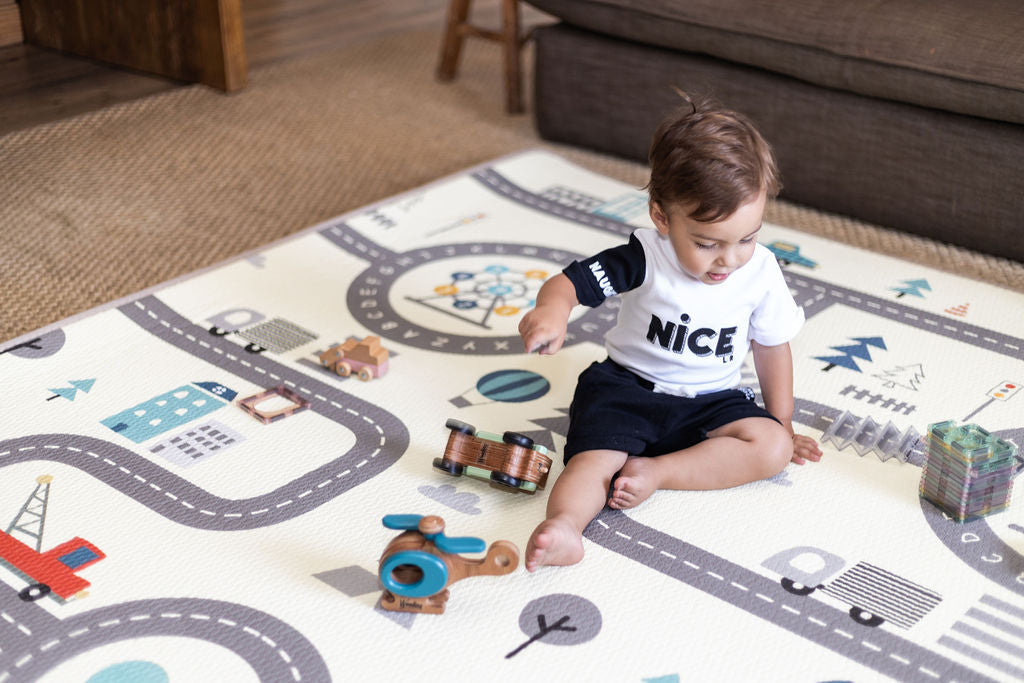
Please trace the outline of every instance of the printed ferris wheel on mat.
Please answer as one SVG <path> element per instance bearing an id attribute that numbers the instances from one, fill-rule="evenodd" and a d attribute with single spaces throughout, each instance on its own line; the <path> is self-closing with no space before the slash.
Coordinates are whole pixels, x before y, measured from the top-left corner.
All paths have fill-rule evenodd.
<path id="1" fill-rule="evenodd" d="M 452 272 L 450 283 L 434 287 L 432 295 L 421 297 L 407 297 L 407 299 L 437 311 L 452 315 L 472 324 L 488 329 L 492 315 L 510 317 L 534 306 L 536 302 L 536 294 L 549 274 L 542 270 L 516 270 L 504 265 L 490 265 L 477 272 L 462 271 Z"/>

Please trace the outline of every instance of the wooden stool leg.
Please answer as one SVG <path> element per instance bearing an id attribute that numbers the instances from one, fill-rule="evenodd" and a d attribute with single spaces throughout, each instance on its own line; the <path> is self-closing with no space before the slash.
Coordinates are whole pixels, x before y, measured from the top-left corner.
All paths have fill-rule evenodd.
<path id="1" fill-rule="evenodd" d="M 503 45 L 506 88 L 506 108 L 509 113 L 521 113 L 524 109 L 522 101 L 522 79 L 520 57 L 522 41 L 520 39 L 519 0 L 503 0 Z"/>
<path id="2" fill-rule="evenodd" d="M 466 24 L 471 0 L 451 0 L 448 8 L 447 25 L 442 47 L 442 51 L 437 73 L 439 80 L 451 80 L 455 77 L 464 36 L 461 28 Z"/>

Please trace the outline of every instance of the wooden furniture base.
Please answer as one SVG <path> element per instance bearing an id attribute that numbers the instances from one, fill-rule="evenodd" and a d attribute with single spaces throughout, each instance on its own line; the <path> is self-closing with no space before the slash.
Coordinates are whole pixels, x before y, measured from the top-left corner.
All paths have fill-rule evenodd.
<path id="1" fill-rule="evenodd" d="M 54 49 L 121 66 L 186 82 L 198 82 L 226 91 L 236 91 L 246 86 L 247 78 L 241 0 L 54 0 L 19 0 L 25 42 L 32 45 Z"/>
<path id="2" fill-rule="evenodd" d="M 19 7 L 16 0 L 0 0 L 0 47 L 23 43 L 23 38 Z"/>
<path id="3" fill-rule="evenodd" d="M 506 94 L 506 110 L 510 113 L 520 113 L 524 111 L 522 99 L 522 76 L 520 54 L 525 38 L 520 38 L 520 24 L 518 0 L 502 0 L 502 31 L 496 31 L 480 28 L 468 22 L 471 0 L 450 0 L 448 11 L 446 28 L 437 75 L 440 80 L 447 81 L 453 80 L 456 76 L 462 45 L 466 37 L 476 37 L 500 43 L 503 47 Z"/>

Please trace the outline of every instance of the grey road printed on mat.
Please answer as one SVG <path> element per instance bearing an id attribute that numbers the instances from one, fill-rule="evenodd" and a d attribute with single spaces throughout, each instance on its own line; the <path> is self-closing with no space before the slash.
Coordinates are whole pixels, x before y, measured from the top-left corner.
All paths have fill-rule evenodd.
<path id="1" fill-rule="evenodd" d="M 624 513 L 606 508 L 585 530 L 584 536 L 597 544 L 678 580 L 884 674 L 902 681 L 989 681 L 987 677 L 888 631 L 858 624 L 848 614 L 815 599 L 802 599 L 784 590 L 779 583 L 683 541 L 634 521 Z"/>
<path id="2" fill-rule="evenodd" d="M 783 272 L 789 286 L 794 289 L 796 302 L 804 307 L 805 315 L 808 319 L 835 304 L 842 304 L 931 333 L 1012 358 L 1024 360 L 1024 340 L 993 330 L 946 318 L 899 303 L 814 279 L 802 274 L 795 274 L 788 270 Z"/>
<path id="3" fill-rule="evenodd" d="M 197 528 L 226 531 L 257 528 L 282 522 L 310 511 L 385 470 L 402 456 L 410 443 L 407 428 L 391 413 L 263 356 L 252 355 L 190 323 L 151 295 L 122 306 L 120 310 L 145 330 L 220 369 L 260 386 L 285 385 L 311 400 L 311 411 L 351 430 L 356 444 L 324 465 L 274 490 L 248 499 L 230 500 L 214 496 L 123 446 L 93 437 L 69 434 L 42 434 L 0 441 L 0 467 L 30 460 L 50 460 L 74 466 L 174 522 Z M 13 588 L 0 585 L 0 591 L 9 592 L 2 620 L 8 625 L 0 649 L 0 683 L 12 680 L 33 680 L 65 659 L 110 642 L 153 635 L 194 637 L 228 648 L 248 662 L 262 680 L 330 680 L 326 665 L 312 644 L 293 628 L 265 613 L 237 604 L 201 599 L 155 599 L 109 606 L 62 620 L 51 616 L 38 605 L 21 601 Z"/>
<path id="4" fill-rule="evenodd" d="M 441 259 L 465 256 L 517 256 L 541 259 L 556 264 L 563 264 L 580 256 L 570 252 L 520 244 L 496 243 L 453 244 L 420 248 L 404 253 L 393 252 L 364 237 L 342 221 L 321 230 L 321 235 L 337 246 L 371 263 L 366 269 L 355 277 L 347 293 L 348 308 L 365 326 L 383 338 L 387 338 L 424 350 L 460 354 L 493 355 L 523 353 L 522 341 L 518 335 L 499 336 L 454 334 L 430 329 L 408 319 L 395 310 L 389 301 L 388 293 L 397 279 L 416 267 Z M 601 310 L 595 309 L 570 322 L 566 342 L 570 344 L 588 341 L 599 343 L 616 318 L 617 305 Z"/>
<path id="5" fill-rule="evenodd" d="M 216 497 L 121 445 L 92 437 L 64 434 L 35 435 L 0 441 L 0 466 L 32 459 L 52 460 L 75 466 L 175 522 L 197 528 L 217 530 L 239 530 L 267 526 L 295 518 L 327 502 L 387 469 L 402 456 L 409 444 L 409 434 L 404 424 L 390 412 L 265 357 L 253 355 L 189 322 L 151 295 L 120 307 L 122 312 L 149 332 L 220 369 L 264 387 L 285 385 L 311 401 L 310 411 L 349 429 L 356 436 L 354 445 L 325 464 L 272 491 L 245 499 L 233 500 Z"/>
<path id="6" fill-rule="evenodd" d="M 301 476 L 274 491 L 240 501 L 226 501 L 196 489 L 189 492 L 203 497 L 199 501 L 209 512 L 207 521 L 199 524 L 190 521 L 190 525 L 214 529 L 252 528 L 276 523 L 304 514 L 385 470 L 402 456 L 409 444 L 409 431 L 396 416 L 381 407 L 341 391 L 333 385 L 309 376 L 262 355 L 249 354 L 237 346 L 213 336 L 176 313 L 153 295 L 121 306 L 122 313 L 155 336 L 231 374 L 266 388 L 283 385 L 310 401 L 310 411 L 350 430 L 355 437 L 355 443 L 345 452 L 339 454 L 324 465 Z"/>
<path id="7" fill-rule="evenodd" d="M 330 677 L 326 664 L 313 646 L 303 635 L 287 624 L 264 612 L 235 603 L 193 598 L 139 600 L 96 609 L 64 619 L 55 617 L 36 605 L 19 601 L 16 590 L 0 584 L 0 601 L 4 606 L 4 620 L 10 627 L 3 635 L 0 656 L 0 683 L 36 680 L 47 671 L 78 654 L 113 642 L 150 636 L 174 636 L 198 639 L 221 646 L 235 653 L 250 665 L 261 681 L 329 681 Z"/>

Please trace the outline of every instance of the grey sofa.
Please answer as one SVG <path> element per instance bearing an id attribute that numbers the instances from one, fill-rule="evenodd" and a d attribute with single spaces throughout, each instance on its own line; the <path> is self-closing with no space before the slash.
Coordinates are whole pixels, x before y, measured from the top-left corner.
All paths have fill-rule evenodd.
<path id="1" fill-rule="evenodd" d="M 671 86 L 711 95 L 754 119 L 776 150 L 784 181 L 783 196 L 792 201 L 1024 262 L 1024 1 L 1010 0 L 784 0 L 528 0 L 561 21 L 536 30 L 535 118 L 539 133 L 545 138 L 644 161 L 656 122 L 680 101 Z"/>

